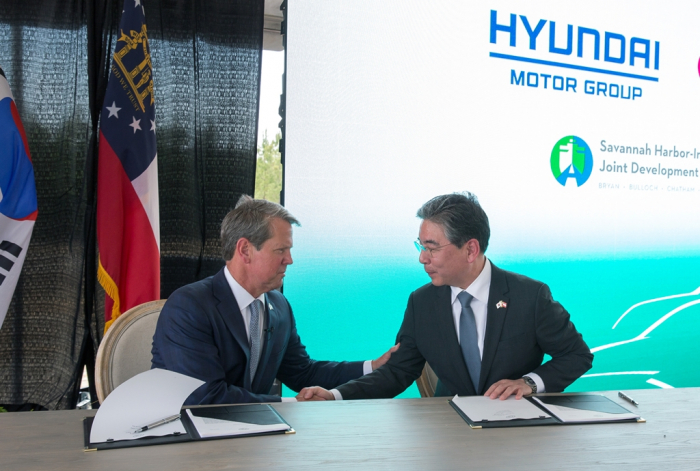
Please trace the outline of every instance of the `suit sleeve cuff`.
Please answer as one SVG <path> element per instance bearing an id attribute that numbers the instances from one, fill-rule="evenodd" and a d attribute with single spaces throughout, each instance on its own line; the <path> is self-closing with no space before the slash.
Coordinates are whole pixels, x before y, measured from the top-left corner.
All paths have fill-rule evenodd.
<path id="1" fill-rule="evenodd" d="M 537 387 L 537 393 L 542 393 L 546 392 L 545 386 L 542 379 L 541 378 L 538 374 L 534 373 L 528 373 L 527 375 L 523 375 L 530 377 L 535 383 Z"/>
<path id="2" fill-rule="evenodd" d="M 330 391 L 333 395 L 335 399 L 335 400 L 342 401 L 343 399 L 343 398 L 340 392 L 336 389 L 331 389 Z"/>
<path id="3" fill-rule="evenodd" d="M 373 371 L 372 366 L 372 360 L 368 360 L 363 363 L 363 375 L 365 375 L 370 373 Z"/>

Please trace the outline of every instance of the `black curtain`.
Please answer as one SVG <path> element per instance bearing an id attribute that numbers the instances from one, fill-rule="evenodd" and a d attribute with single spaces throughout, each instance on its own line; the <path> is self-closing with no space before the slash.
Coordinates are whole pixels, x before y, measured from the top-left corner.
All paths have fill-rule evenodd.
<path id="1" fill-rule="evenodd" d="M 146 13 L 155 79 L 161 226 L 161 297 L 166 298 L 178 287 L 214 274 L 224 265 L 220 251 L 219 234 L 221 220 L 242 193 L 254 195 L 257 127 L 264 9 L 264 1 L 195 0 L 149 2 Z"/>
<path id="2" fill-rule="evenodd" d="M 3 0 L 0 15 L 0 66 L 4 69 L 26 130 L 36 177 L 39 215 L 19 282 L 0 334 L 0 402 L 10 410 L 74 408 L 84 363 L 90 372 L 104 327 L 103 293 L 96 281 L 95 208 L 98 120 L 104 95 L 110 58 L 116 41 L 123 0 Z M 242 193 L 254 194 L 256 147 L 264 0 L 141 0 L 146 12 L 154 75 L 158 148 L 161 248 L 161 298 L 165 298 L 180 286 L 213 274 L 223 265 L 217 233 L 221 219 Z"/>

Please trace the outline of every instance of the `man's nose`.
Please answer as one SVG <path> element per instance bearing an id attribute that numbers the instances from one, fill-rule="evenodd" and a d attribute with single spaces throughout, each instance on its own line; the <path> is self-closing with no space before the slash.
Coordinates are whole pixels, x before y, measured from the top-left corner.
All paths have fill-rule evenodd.
<path id="1" fill-rule="evenodd" d="M 421 250 L 419 254 L 419 261 L 420 263 L 425 265 L 426 264 L 429 262 L 429 258 L 428 253 L 426 250 Z"/>

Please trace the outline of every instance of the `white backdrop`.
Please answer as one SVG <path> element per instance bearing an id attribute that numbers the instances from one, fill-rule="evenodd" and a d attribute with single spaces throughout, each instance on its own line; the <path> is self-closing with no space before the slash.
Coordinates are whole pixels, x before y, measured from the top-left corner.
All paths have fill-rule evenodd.
<path id="1" fill-rule="evenodd" d="M 465 2 L 461 0 L 419 1 L 296 0 L 288 6 L 287 55 L 286 205 L 303 223 L 295 232 L 296 265 L 290 268 L 285 288 L 312 351 L 341 357 L 357 351 L 371 356 L 389 345 L 398 329 L 408 293 L 427 281 L 411 243 L 418 234 L 417 208 L 437 194 L 468 190 L 476 193 L 490 218 L 492 235 L 487 254 L 496 264 L 547 281 L 597 355 L 591 375 L 578 388 L 695 384 L 700 376 L 678 367 L 679 359 L 700 355 L 700 348 L 688 333 L 700 329 L 697 268 L 700 264 L 700 135 L 700 118 L 694 107 L 700 98 L 698 4 L 690 1 L 507 1 Z M 562 137 L 576 136 L 591 148 L 590 177 L 579 187 L 573 178 L 560 185 L 551 168 L 552 150 Z M 514 47 L 510 45 L 511 33 L 497 29 L 491 43 L 492 10 L 497 24 L 508 28 L 515 13 Z M 556 29 L 554 48 L 565 48 L 571 24 L 571 54 L 559 54 L 549 51 L 553 22 Z M 594 34 L 583 34 L 582 57 L 578 57 L 579 31 L 598 31 L 599 57 L 596 61 Z M 649 148 L 651 155 L 630 154 L 610 146 Z M 689 151 L 686 157 L 658 155 L 656 149 Z M 633 168 L 664 169 L 664 175 L 633 173 Z M 525 22 L 534 31 L 544 19 L 532 46 Z M 610 58 L 621 57 L 624 42 L 624 64 L 606 60 L 606 41 Z M 638 304 L 622 323 L 615 325 L 625 311 Z M 618 173 L 602 169 L 609 164 L 622 167 Z M 665 176 L 667 168 L 679 170 L 682 175 Z M 576 91 L 559 86 L 576 81 Z M 328 310 L 328 292 L 333 292 L 333 308 Z M 631 66 L 631 50 L 650 59 L 636 57 Z M 609 345 L 635 338 L 623 347 Z M 607 383 L 590 381 L 603 376 Z"/>

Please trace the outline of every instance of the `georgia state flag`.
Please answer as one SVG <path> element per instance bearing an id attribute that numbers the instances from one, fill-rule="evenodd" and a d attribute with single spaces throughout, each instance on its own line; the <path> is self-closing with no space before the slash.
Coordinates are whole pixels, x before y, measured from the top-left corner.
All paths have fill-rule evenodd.
<path id="1" fill-rule="evenodd" d="M 144 10 L 140 0 L 125 0 L 121 20 L 100 120 L 96 231 L 99 250 L 98 279 L 105 291 L 105 332 L 122 313 L 140 304 L 160 298 L 159 205 L 154 83 Z"/>
<path id="2" fill-rule="evenodd" d="M 8 83 L 1 68 L 0 70 L 0 328 L 4 320 L 24 262 L 37 214 L 37 200 L 33 168 L 24 130 Z"/>

